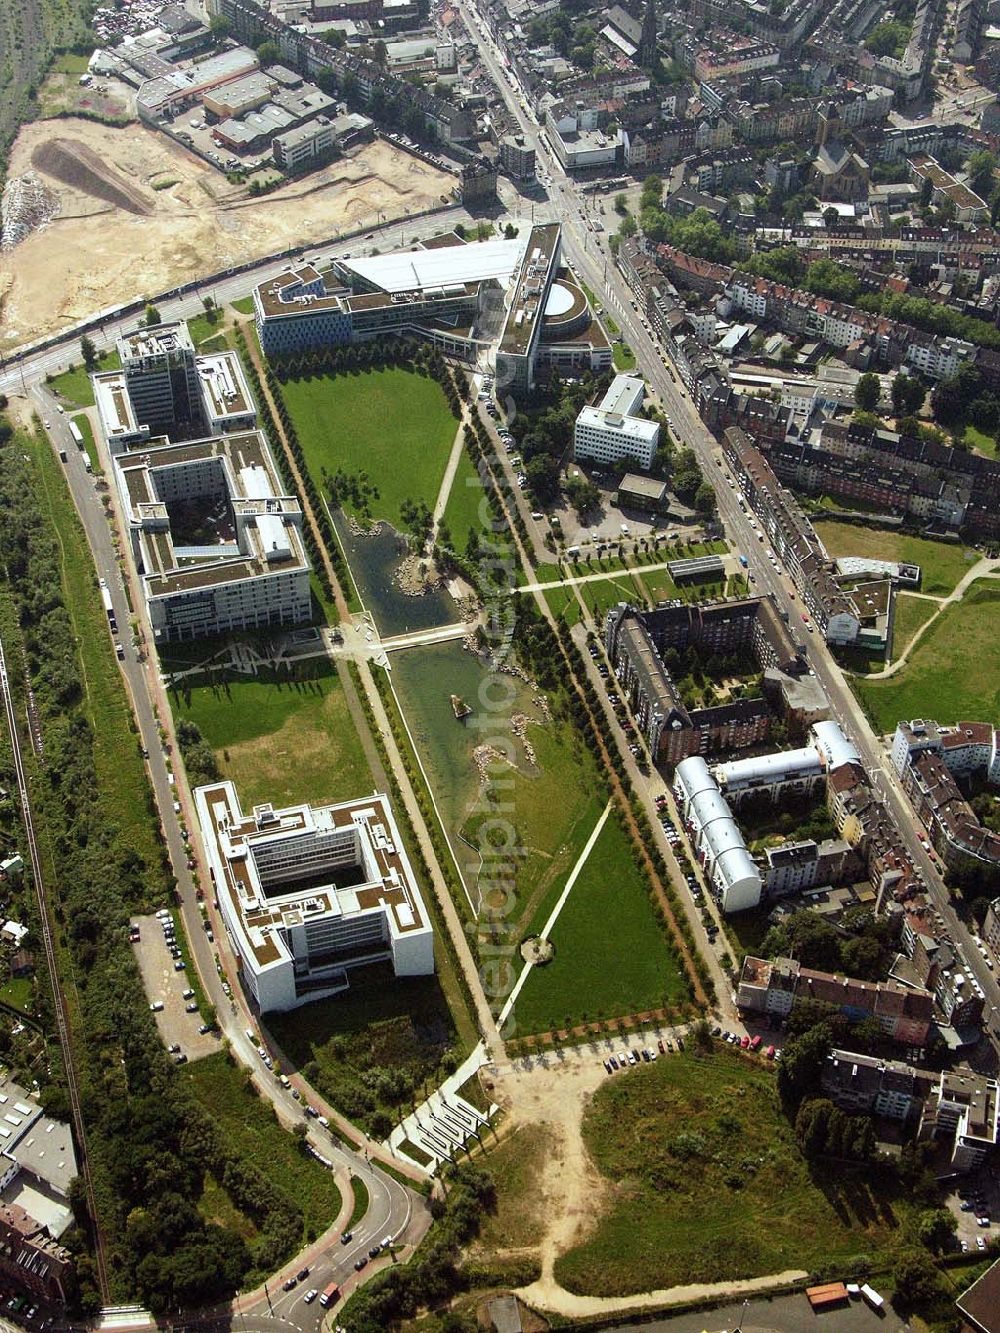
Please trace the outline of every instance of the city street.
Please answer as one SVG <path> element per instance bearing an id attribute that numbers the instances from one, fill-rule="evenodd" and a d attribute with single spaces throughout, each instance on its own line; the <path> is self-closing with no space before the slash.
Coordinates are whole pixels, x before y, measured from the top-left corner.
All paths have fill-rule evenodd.
<path id="1" fill-rule="evenodd" d="M 147 765 L 162 822 L 187 935 L 207 997 L 215 1007 L 221 1032 L 242 1064 L 250 1068 L 259 1091 L 275 1105 L 280 1120 L 287 1127 L 305 1123 L 308 1143 L 331 1163 L 344 1198 L 341 1225 L 348 1223 L 353 1209 L 350 1180 L 353 1175 L 363 1179 L 369 1193 L 369 1209 L 355 1227 L 352 1243 L 341 1246 L 338 1225 L 276 1275 L 269 1305 L 305 1332 L 319 1327 L 326 1313 L 317 1303 L 305 1304 L 301 1298 L 310 1285 L 321 1289 L 333 1281 L 349 1288 L 359 1280 L 353 1263 L 387 1235 L 397 1244 L 417 1244 L 431 1222 L 425 1198 L 385 1173 L 363 1152 L 350 1151 L 314 1120 L 304 1116 L 303 1105 L 267 1071 L 246 1034 L 247 1026 L 259 1026 L 247 1009 L 238 983 L 227 997 L 215 963 L 216 949 L 234 982 L 238 972 L 221 921 L 215 920 L 215 944 L 206 936 L 181 830 L 182 824 L 192 827 L 186 812 L 187 793 L 182 771 L 173 782 L 168 772 L 168 755 L 161 744 L 154 700 L 161 716 L 170 714 L 155 655 L 147 656 L 128 631 L 132 616 L 102 499 L 103 479 L 86 471 L 86 454 L 77 448 L 69 433 L 68 419 L 59 413 L 57 401 L 43 383 L 35 386 L 30 396 L 41 418 L 49 422 L 49 433 L 57 450 L 66 450 L 65 474 L 92 552 L 98 575 L 106 580 L 115 611 L 124 656 L 121 665 L 139 731 L 136 743 L 148 751 Z M 242 1312 L 260 1314 L 269 1308 L 268 1294 L 262 1290 L 240 1298 L 236 1307 Z M 309 1281 L 289 1293 L 281 1292 L 281 1282 L 307 1264 L 313 1269 Z M 131 604 L 141 608 L 144 600 L 134 587 Z M 174 800 L 182 802 L 181 815 L 174 813 Z M 365 1279 L 376 1265 L 364 1269 Z"/>
<path id="2" fill-rule="evenodd" d="M 680 382 L 667 373 L 665 351 L 642 324 L 633 295 L 606 247 L 606 237 L 587 227 L 584 197 L 550 150 L 536 118 L 526 111 L 527 95 L 512 87 L 513 78 L 471 0 L 458 1 L 482 57 L 520 130 L 535 147 L 540 174 L 548 184 L 550 203 L 546 212 L 562 220 L 564 253 L 576 272 L 610 304 L 643 373 L 674 422 L 674 431 L 683 445 L 693 448 L 704 475 L 715 488 L 719 515 L 733 551 L 747 556 L 758 593 L 772 593 L 779 608 L 789 614 L 789 624 L 800 623 L 801 605 L 789 595 L 790 580 L 766 560 L 756 558 L 757 543 L 747 515 L 739 509 L 738 491 L 727 486 L 716 461 L 721 451 Z M 1000 989 L 951 904 L 949 894 L 933 862 L 920 844 L 918 825 L 880 738 L 876 736 L 841 670 L 824 644 L 812 635 L 807 646 L 809 664 L 829 696 L 833 715 L 856 745 L 877 792 L 890 811 L 952 939 L 964 945 L 966 959 L 986 995 L 989 1031 L 996 1040 Z"/>

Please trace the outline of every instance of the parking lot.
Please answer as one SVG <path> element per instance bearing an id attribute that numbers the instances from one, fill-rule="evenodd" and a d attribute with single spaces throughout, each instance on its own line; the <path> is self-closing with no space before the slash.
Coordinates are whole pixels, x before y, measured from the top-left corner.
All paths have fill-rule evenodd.
<path id="1" fill-rule="evenodd" d="M 959 1182 L 954 1193 L 949 1196 L 947 1204 L 957 1219 L 956 1243 L 965 1251 L 983 1251 L 996 1234 L 994 1222 L 1000 1197 L 997 1181 L 986 1171 L 980 1171 Z"/>
<path id="2" fill-rule="evenodd" d="M 219 1031 L 202 1033 L 198 1030 L 204 1023 L 196 1005 L 192 1012 L 188 1011 L 195 999 L 184 994 L 191 987 L 185 970 L 175 968 L 178 961 L 169 948 L 162 920 L 153 915 L 134 918 L 131 923 L 133 942 L 148 999 L 154 1013 L 164 1046 L 176 1057 L 183 1055 L 190 1061 L 211 1054 L 219 1049 Z"/>

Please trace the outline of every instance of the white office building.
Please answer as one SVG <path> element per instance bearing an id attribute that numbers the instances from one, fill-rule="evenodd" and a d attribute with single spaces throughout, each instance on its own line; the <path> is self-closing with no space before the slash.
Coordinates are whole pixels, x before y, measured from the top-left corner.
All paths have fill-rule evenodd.
<path id="1" fill-rule="evenodd" d="M 660 425 L 637 415 L 643 404 L 645 385 L 639 377 L 617 374 L 599 406 L 584 406 L 578 416 L 574 432 L 574 456 L 578 461 L 589 460 L 604 466 L 630 462 L 645 470 L 649 470 L 659 444 Z"/>
<path id="2" fill-rule="evenodd" d="M 268 445 L 258 430 L 175 444 L 163 441 L 137 452 L 117 455 L 115 470 L 153 635 L 157 643 L 182 641 L 233 630 L 291 626 L 311 617 L 310 566 L 302 538 L 302 513 L 297 497 L 285 495 Z"/>
<path id="3" fill-rule="evenodd" d="M 352 801 L 320 806 L 301 804 L 278 810 L 265 803 L 244 815 L 232 781 L 222 781 L 197 788 L 195 798 L 201 836 L 224 921 L 239 958 L 241 979 L 262 1012 L 287 1010 L 349 989 L 352 968 L 390 962 L 396 977 L 427 975 L 434 972 L 433 932 L 387 797 L 378 793 Z"/>
<path id="4" fill-rule="evenodd" d="M 742 834 L 703 757 L 693 756 L 682 761 L 675 770 L 674 792 L 698 857 L 725 913 L 739 912 L 757 906 L 761 897 L 762 877 L 747 848 Z"/>

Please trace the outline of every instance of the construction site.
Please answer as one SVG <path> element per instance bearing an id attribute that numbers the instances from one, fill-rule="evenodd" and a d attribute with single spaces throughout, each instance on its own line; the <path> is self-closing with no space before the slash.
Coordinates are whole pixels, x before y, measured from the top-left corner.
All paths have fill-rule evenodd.
<path id="1" fill-rule="evenodd" d="M 176 143 L 137 124 L 118 128 L 79 118 L 62 118 L 25 124 L 11 150 L 8 177 L 0 210 L 0 346 L 5 351 L 59 330 L 99 310 L 170 289 L 198 276 L 375 223 L 415 215 L 451 199 L 452 177 L 381 139 L 361 147 L 301 181 L 286 184 L 263 196 L 253 196 Z"/>

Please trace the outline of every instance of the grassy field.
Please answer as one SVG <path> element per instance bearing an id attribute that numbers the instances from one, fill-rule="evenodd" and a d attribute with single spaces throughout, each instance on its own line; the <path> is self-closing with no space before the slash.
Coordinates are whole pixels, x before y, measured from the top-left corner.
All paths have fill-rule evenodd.
<path id="1" fill-rule="evenodd" d="M 964 436 L 964 441 L 974 451 L 991 458 L 996 458 L 998 447 L 997 438 L 982 431 L 970 424 L 965 427 Z"/>
<path id="2" fill-rule="evenodd" d="M 295 675 L 264 673 L 254 678 L 228 677 L 217 683 L 175 688 L 171 693 L 175 716 L 192 719 L 215 751 L 221 771 L 235 782 L 244 809 L 266 800 L 278 805 L 309 799 L 315 801 L 345 799 L 371 789 L 372 778 L 336 669 L 323 658 L 295 666 Z"/>
<path id="3" fill-rule="evenodd" d="M 978 556 L 975 552 L 968 553 L 963 545 L 938 542 L 881 529 L 817 519 L 814 526 L 831 556 L 853 555 L 920 564 L 922 571 L 921 591 L 935 595 L 949 594 Z"/>
<path id="4" fill-rule="evenodd" d="M 464 552 L 471 528 L 479 534 L 485 529 L 479 507 L 483 506 L 483 512 L 489 512 L 485 502 L 486 492 L 481 484 L 478 472 L 466 452 L 462 457 L 455 474 L 444 513 L 444 520 L 451 531 L 456 551 Z"/>
<path id="5" fill-rule="evenodd" d="M 212 311 L 215 318 L 211 318 L 208 312 L 197 315 L 188 320 L 188 329 L 193 343 L 197 347 L 221 333 L 223 321 L 221 311 Z"/>
<path id="6" fill-rule="evenodd" d="M 627 838 L 614 819 L 609 819 L 597 840 L 550 934 L 556 953 L 551 962 L 532 971 L 518 999 L 514 1016 L 520 1033 L 544 1032 L 562 1027 L 568 1018 L 574 1022 L 597 1016 L 615 1017 L 675 1003 L 685 995 L 683 978 L 655 918 L 646 882 L 634 862 Z M 528 934 L 542 930 L 550 907 L 547 903 L 531 923 Z"/>
<path id="7" fill-rule="evenodd" d="M 892 653 L 894 659 L 898 658 L 905 650 L 917 632 L 931 617 L 938 610 L 933 602 L 900 592 L 896 596 Z"/>
<path id="8" fill-rule="evenodd" d="M 20 0 L 19 4 L 6 1 L 0 7 L 0 165 L 5 167 L 7 150 L 16 134 L 21 121 L 30 116 L 32 98 L 41 83 L 55 52 L 85 40 L 93 5 L 87 0 Z"/>
<path id="9" fill-rule="evenodd" d="M 400 507 L 406 499 L 434 506 L 457 426 L 437 381 L 395 366 L 362 374 L 288 381 L 281 389 L 317 486 L 322 486 L 324 472 L 332 475 L 341 469 L 352 476 L 365 472 L 380 494 L 371 504 L 372 516 L 400 525 Z"/>
<path id="10" fill-rule="evenodd" d="M 773 1069 L 755 1067 L 726 1048 L 704 1055 L 691 1052 L 667 1057 L 605 1082 L 597 1091 L 584 1119 L 584 1139 L 599 1170 L 609 1179 L 609 1203 L 589 1240 L 556 1260 L 555 1278 L 572 1291 L 615 1297 L 656 1287 L 754 1277 L 793 1268 L 829 1269 L 861 1253 L 875 1254 L 891 1245 L 894 1232 L 909 1219 L 908 1206 L 874 1194 L 866 1177 L 844 1169 L 811 1171 L 797 1148 L 793 1130 L 778 1107 Z"/>
<path id="11" fill-rule="evenodd" d="M 39 479 L 39 499 L 51 520 L 60 548 L 65 602 L 77 637 L 80 674 L 85 695 L 85 707 L 94 735 L 93 750 L 98 782 L 110 810 L 114 810 L 122 840 L 135 850 L 147 868 L 147 882 L 157 897 L 162 890 L 162 853 L 156 837 L 156 822 L 148 804 L 152 797 L 131 714 L 97 587 L 92 557 L 59 464 L 46 438 L 31 437 L 28 444 Z"/>
<path id="12" fill-rule="evenodd" d="M 331 1173 L 303 1151 L 292 1136 L 280 1126 L 270 1105 L 249 1088 L 240 1073 L 230 1062 L 226 1053 L 221 1052 L 188 1065 L 179 1076 L 188 1082 L 194 1094 L 209 1112 L 235 1154 L 252 1162 L 270 1175 L 303 1208 L 305 1241 L 314 1238 L 335 1221 L 341 1206 L 341 1196 Z M 222 1200 L 210 1196 L 209 1203 L 218 1207 Z"/>
<path id="13" fill-rule="evenodd" d="M 90 377 L 91 371 L 84 367 L 81 360 L 79 364 L 48 381 L 48 387 L 61 396 L 65 403 L 81 408 L 94 406 L 94 397 Z M 116 350 L 112 350 L 99 357 L 95 371 L 108 371 L 120 368 L 120 359 Z"/>
<path id="14" fill-rule="evenodd" d="M 880 733 L 890 733 L 901 718 L 934 717 L 945 723 L 966 719 L 1000 723 L 1000 588 L 987 586 L 971 588 L 960 602 L 949 607 L 926 632 L 898 674 L 882 681 L 855 681 L 855 687 Z"/>
<path id="15" fill-rule="evenodd" d="M 334 1107 L 378 1137 L 389 1131 L 372 1119 L 380 1112 L 394 1122 L 398 1105 L 409 1111 L 411 1090 L 420 1098 L 424 1079 L 438 1081 L 444 1076 L 456 1036 L 449 1009 L 436 976 L 394 980 L 389 964 L 381 964 L 352 972 L 351 989 L 341 996 L 316 1002 L 290 1014 L 269 1014 L 266 1025 L 296 1069 L 302 1069 L 313 1085 Z"/>
<path id="16" fill-rule="evenodd" d="M 85 450 L 90 459 L 92 469 L 95 476 L 104 472 L 100 464 L 95 440 L 89 417 L 84 413 L 80 413 L 71 418 L 79 430 L 83 438 Z"/>
<path id="17" fill-rule="evenodd" d="M 628 343 L 616 342 L 612 345 L 613 357 L 613 363 L 617 372 L 624 372 L 632 369 L 637 365 L 635 356 Z"/>
<path id="18" fill-rule="evenodd" d="M 239 298 L 230 303 L 232 307 L 237 313 L 244 315 L 252 315 L 254 312 L 254 302 L 252 296 Z"/>
<path id="19" fill-rule="evenodd" d="M 31 977 L 10 977 L 0 989 L 0 1000 L 29 1015 L 33 1012 L 33 983 Z"/>
<path id="20" fill-rule="evenodd" d="M 517 1126 L 497 1144 L 486 1136 L 487 1150 L 478 1161 L 492 1176 L 496 1190 L 497 1206 L 495 1211 L 486 1215 L 473 1252 L 486 1258 L 509 1249 L 540 1244 L 545 1232 L 545 1203 L 538 1186 L 553 1145 L 553 1135 L 542 1125 Z"/>

